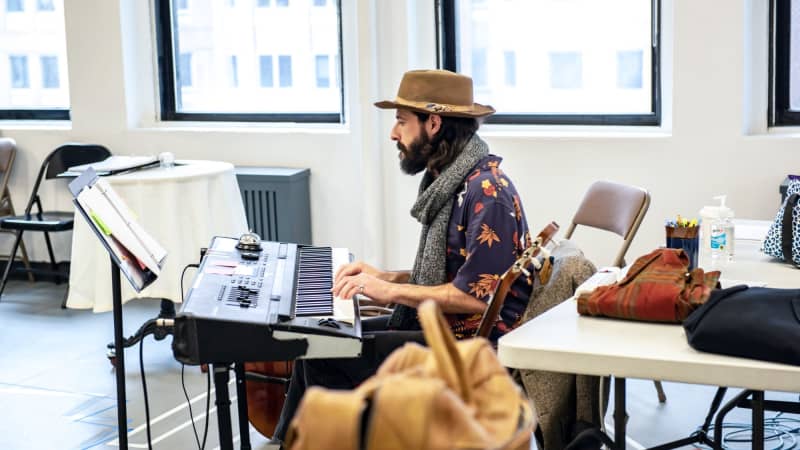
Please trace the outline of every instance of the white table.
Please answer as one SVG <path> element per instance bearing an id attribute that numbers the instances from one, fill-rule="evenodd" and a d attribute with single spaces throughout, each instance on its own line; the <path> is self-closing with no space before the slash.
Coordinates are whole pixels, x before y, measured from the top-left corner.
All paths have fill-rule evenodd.
<path id="1" fill-rule="evenodd" d="M 172 168 L 155 168 L 104 177 L 137 216 L 140 224 L 169 252 L 158 280 L 137 294 L 123 278 L 122 285 L 122 300 L 126 301 L 135 298 L 165 298 L 177 303 L 181 301 L 180 282 L 181 271 L 187 264 L 199 262 L 201 248 L 207 246 L 214 235 L 237 236 L 247 230 L 246 218 L 233 168 L 230 163 L 211 161 L 180 161 Z M 110 261 L 107 253 L 81 215 L 76 215 L 72 239 L 71 264 L 67 307 L 84 309 L 93 308 L 95 312 L 111 311 L 112 307 Z M 190 283 L 192 274 L 188 274 L 185 283 Z"/>
<path id="2" fill-rule="evenodd" d="M 652 379 L 743 388 L 758 391 L 773 390 L 777 391 L 800 392 L 800 367 L 700 352 L 689 346 L 682 326 L 579 316 L 575 299 L 569 299 L 500 338 L 498 344 L 498 357 L 506 367 L 616 377 L 615 438 L 618 448 L 624 448 L 625 437 L 624 402 L 625 378 Z M 787 264 L 757 253 L 757 243 L 740 243 L 737 239 L 737 258 L 721 267 L 723 279 L 766 281 L 768 287 L 787 288 L 800 288 L 800 271 Z"/>

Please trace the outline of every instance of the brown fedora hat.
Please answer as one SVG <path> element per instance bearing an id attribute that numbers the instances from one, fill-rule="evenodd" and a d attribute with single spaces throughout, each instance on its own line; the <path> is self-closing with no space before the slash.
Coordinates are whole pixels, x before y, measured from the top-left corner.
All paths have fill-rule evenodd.
<path id="1" fill-rule="evenodd" d="M 473 101 L 473 91 L 472 78 L 445 70 L 412 70 L 404 74 L 394 101 L 384 101 L 376 102 L 375 106 L 382 109 L 390 109 L 405 108 L 425 113 L 445 116 L 466 117 L 484 117 L 495 113 L 495 109 L 491 106 L 479 104 Z"/>

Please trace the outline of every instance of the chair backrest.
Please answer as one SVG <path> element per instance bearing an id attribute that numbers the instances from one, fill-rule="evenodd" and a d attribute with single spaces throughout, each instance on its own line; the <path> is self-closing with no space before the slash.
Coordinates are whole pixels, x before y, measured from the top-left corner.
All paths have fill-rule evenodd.
<path id="1" fill-rule="evenodd" d="M 650 202 L 650 193 L 643 188 L 606 181 L 597 181 L 590 186 L 577 210 L 565 235 L 565 239 L 570 239 L 578 224 L 615 233 L 623 238 L 623 243 L 612 264 L 619 267 L 624 266 L 624 257 L 648 209 Z"/>
<path id="2" fill-rule="evenodd" d="M 53 179 L 59 174 L 65 171 L 70 167 L 104 160 L 111 155 L 110 151 L 102 145 L 72 143 L 62 145 L 51 152 L 44 160 L 38 174 L 27 205 L 24 214 L 29 215 L 38 195 L 38 190 L 43 179 Z"/>
<path id="3" fill-rule="evenodd" d="M 16 151 L 16 142 L 10 138 L 0 138 L 0 215 L 9 215 L 14 214 L 10 199 L 10 195 L 8 187 L 11 171 L 15 157 Z"/>

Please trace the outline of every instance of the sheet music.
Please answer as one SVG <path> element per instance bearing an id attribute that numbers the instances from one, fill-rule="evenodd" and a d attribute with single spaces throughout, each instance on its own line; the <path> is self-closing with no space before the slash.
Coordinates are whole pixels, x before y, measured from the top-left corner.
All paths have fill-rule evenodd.
<path id="1" fill-rule="evenodd" d="M 126 156 L 119 155 L 115 156 L 110 156 L 102 161 L 91 163 L 70 167 L 67 170 L 68 172 L 81 173 L 85 171 L 90 167 L 97 172 L 102 173 L 111 173 L 129 170 L 155 164 L 159 159 L 155 156 Z"/>
<path id="2" fill-rule="evenodd" d="M 105 180 L 99 179 L 93 169 L 89 170 L 71 183 L 70 188 L 81 211 L 118 263 L 120 268 L 137 291 L 142 289 L 159 275 L 167 253 L 136 221 L 133 214 Z"/>

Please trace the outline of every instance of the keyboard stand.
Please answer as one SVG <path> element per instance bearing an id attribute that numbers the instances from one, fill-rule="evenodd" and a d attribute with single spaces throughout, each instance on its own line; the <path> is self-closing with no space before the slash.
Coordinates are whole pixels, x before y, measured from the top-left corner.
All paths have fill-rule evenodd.
<path id="1" fill-rule="evenodd" d="M 220 450 L 233 450 L 232 424 L 230 410 L 231 403 L 228 388 L 230 363 L 213 363 L 214 382 L 218 422 L 220 445 Z M 251 450 L 249 431 L 249 423 L 247 409 L 247 397 L 243 363 L 237 363 L 233 365 L 236 381 L 239 433 L 240 431 L 240 449 L 245 450 Z"/>

